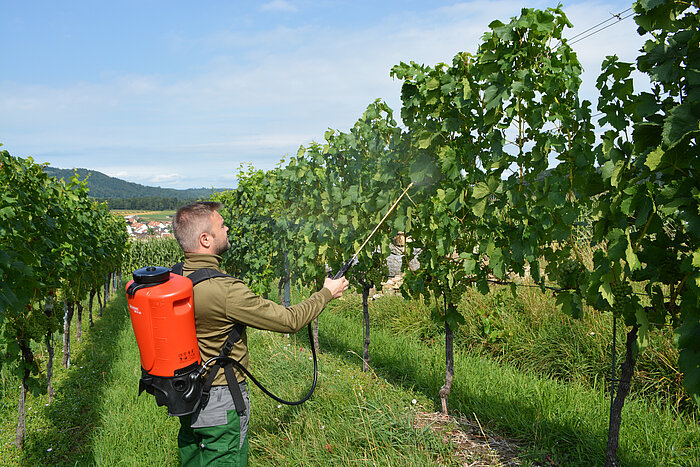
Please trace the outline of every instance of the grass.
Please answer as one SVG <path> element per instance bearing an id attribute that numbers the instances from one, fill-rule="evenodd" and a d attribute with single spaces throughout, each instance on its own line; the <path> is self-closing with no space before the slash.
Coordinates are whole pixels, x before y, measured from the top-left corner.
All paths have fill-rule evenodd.
<path id="1" fill-rule="evenodd" d="M 485 296 L 472 289 L 466 294 L 459 308 L 467 323 L 460 328 L 457 339 L 472 351 L 482 352 L 502 361 L 568 382 L 576 382 L 587 388 L 608 390 L 611 375 L 613 323 L 611 314 L 597 312 L 589 308 L 583 319 L 573 319 L 557 310 L 551 293 L 543 294 L 537 289 L 521 289 L 517 299 L 512 297 L 509 290 L 500 287 Z M 650 332 L 650 345 L 640 354 L 635 370 L 631 396 L 657 402 L 689 415 L 698 415 L 697 409 L 681 385 L 682 375 L 678 367 L 678 350 L 673 342 L 673 329 L 669 326 Z M 616 338 L 616 359 L 618 363 L 624 358 L 626 326 L 618 319 Z"/>
<path id="2" fill-rule="evenodd" d="M 58 396 L 50 405 L 46 395 L 28 398 L 28 434 L 23 451 L 19 451 L 13 446 L 17 388 L 9 376 L 2 388 L 2 422 L 0 434 L 0 464 L 9 466 L 32 465 L 180 465 L 176 442 L 178 422 L 155 404 L 154 398 L 146 394 L 137 397 L 138 379 L 140 375 L 138 352 L 128 318 L 124 294 L 118 293 L 94 328 L 84 334 L 83 342 L 73 344 L 74 366 L 68 370 L 57 370 L 56 387 Z M 343 359 L 322 355 L 320 361 L 319 385 L 313 398 L 301 407 L 282 406 L 264 396 L 257 388 L 252 388 L 253 409 L 250 465 L 310 465 L 314 464 L 369 465 L 453 465 L 452 450 L 428 429 L 413 429 L 411 416 L 424 404 L 431 404 L 426 398 L 363 373 Z M 308 349 L 295 339 L 264 332 L 250 332 L 249 343 L 255 350 L 253 371 L 276 393 L 293 400 L 307 391 L 312 369 Z"/>
<path id="3" fill-rule="evenodd" d="M 301 407 L 286 407 L 264 397 L 256 390 L 255 405 L 251 444 L 251 463 L 263 465 L 428 465 L 451 464 L 451 450 L 429 430 L 417 430 L 412 427 L 412 418 L 416 408 L 431 404 L 428 399 L 415 394 L 409 389 L 398 387 L 359 371 L 354 361 L 323 354 L 320 358 L 319 384 L 313 398 Z M 294 340 L 267 333 L 255 333 L 255 342 L 250 343 L 252 348 L 266 350 L 263 358 L 255 357 L 254 372 L 265 375 L 272 391 L 289 399 L 297 398 L 306 392 L 311 376 L 310 352 Z"/>
<path id="4" fill-rule="evenodd" d="M 576 383 L 590 389 L 609 391 L 612 362 L 612 344 L 613 326 L 611 313 L 601 313 L 588 309 L 583 319 L 573 319 L 557 310 L 551 293 L 542 294 L 538 288 L 521 288 L 516 299 L 506 287 L 494 287 L 488 296 L 470 288 L 457 308 L 465 321 L 455 333 L 455 345 L 464 349 L 542 376 L 551 377 L 569 383 Z M 696 416 L 700 413 L 681 385 L 682 375 L 678 367 L 678 350 L 673 342 L 673 330 L 669 326 L 650 332 L 650 345 L 640 354 L 635 370 L 631 395 L 668 406 L 681 413 Z M 394 332 L 432 344 L 443 335 L 443 326 L 431 319 L 429 308 L 421 301 L 404 301 L 401 297 L 391 296 L 372 302 L 371 325 L 386 327 Z M 616 359 L 618 363 L 624 358 L 625 327 L 620 319 L 617 324 L 616 347 Z"/>
<path id="5" fill-rule="evenodd" d="M 175 210 L 154 211 L 142 210 L 111 210 L 116 215 L 122 216 L 133 215 L 138 215 L 142 222 L 159 221 L 164 222 L 162 221 L 172 220 L 172 218 L 175 214 Z"/>
<path id="6" fill-rule="evenodd" d="M 438 410 L 437 392 L 444 380 L 444 346 L 440 328 L 426 318 L 422 303 L 384 298 L 371 303 L 372 326 L 371 357 L 372 373 L 361 372 L 362 329 L 361 306 L 358 296 L 331 303 L 320 319 L 321 354 L 319 358 L 319 384 L 312 399 L 299 407 L 280 406 L 253 386 L 251 393 L 254 408 L 251 424 L 250 465 L 460 465 L 453 446 L 445 443 L 431 429 L 414 427 L 418 413 Z M 56 371 L 57 398 L 49 405 L 46 396 L 28 397 L 27 441 L 22 453 L 13 448 L 18 382 L 4 373 L 0 397 L 0 465 L 180 465 L 176 445 L 177 422 L 146 393 L 137 398 L 139 371 L 138 353 L 128 317 L 124 293 L 119 292 L 80 343 L 73 343 L 73 367 Z M 529 368 L 513 356 L 515 344 L 504 344 L 509 328 L 505 325 L 497 352 L 475 341 L 465 345 L 466 335 L 458 334 L 455 356 L 455 381 L 449 403 L 451 410 L 477 421 L 486 433 L 499 433 L 520 441 L 520 464 L 602 465 L 606 437 L 609 400 L 601 388 L 582 377 L 569 380 L 540 367 L 545 364 L 533 361 Z M 700 465 L 700 428 L 693 416 L 677 414 L 656 399 L 639 396 L 629 401 L 624 410 L 619 456 L 621 465 Z M 289 339 L 275 333 L 250 332 L 254 374 L 275 393 L 286 399 L 300 398 L 310 385 L 312 367 L 305 330 Z M 542 322 L 540 327 L 544 334 L 548 323 Z"/>
<path id="7" fill-rule="evenodd" d="M 116 311 L 127 307 L 123 291 L 106 308 L 102 318 L 96 319 L 94 327 L 83 334 L 82 342 L 75 341 L 75 328 L 71 333 L 71 367 L 65 370 L 61 365 L 61 340 L 58 334 L 55 340 L 54 386 L 56 393 L 54 400 L 49 404 L 48 395 L 28 396 L 26 412 L 27 437 L 22 453 L 13 446 L 17 419 L 16 407 L 20 382 L 4 374 L 0 394 L 2 401 L 2 421 L 0 425 L 0 465 L 91 465 L 93 458 L 89 440 L 93 430 L 100 422 L 102 393 L 112 376 L 114 364 L 121 356 L 115 349 L 117 339 L 129 323 L 124 314 Z M 42 361 L 46 360 L 43 350 L 36 349 Z M 87 329 L 87 320 L 82 323 Z"/>
<path id="8" fill-rule="evenodd" d="M 598 465 L 603 463 L 607 430 L 609 399 L 605 393 L 577 382 L 564 382 L 486 355 L 457 345 L 455 352 L 455 379 L 449 403 L 453 411 L 474 416 L 489 428 L 522 440 L 529 445 L 529 455 L 535 463 L 545 462 L 549 458 L 562 465 Z M 397 332 L 396 321 L 405 324 L 404 310 L 417 306 L 411 301 L 402 308 L 388 305 L 377 300 L 370 311 L 376 318 L 371 334 L 371 363 L 377 373 L 387 378 L 390 382 L 419 390 L 438 404 L 437 393 L 444 381 L 444 341 L 419 321 L 416 332 L 427 337 L 422 339 Z M 700 430 L 695 415 L 684 416 L 658 402 L 637 398 L 629 401 L 624 408 L 619 456 L 621 465 L 700 465 Z M 349 349 L 361 354 L 362 344 L 360 302 L 356 299 L 354 304 L 332 305 L 335 312 L 325 313 L 321 328 L 321 345 L 342 356 Z M 396 314 L 395 320 L 378 312 L 382 306 Z"/>

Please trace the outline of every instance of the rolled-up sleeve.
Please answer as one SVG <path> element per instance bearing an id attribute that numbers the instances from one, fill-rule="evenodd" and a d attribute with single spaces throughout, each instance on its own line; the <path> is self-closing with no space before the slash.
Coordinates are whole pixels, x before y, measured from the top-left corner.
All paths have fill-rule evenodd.
<path id="1" fill-rule="evenodd" d="M 223 280 L 232 281 L 226 285 L 228 290 L 227 296 L 226 313 L 230 319 L 258 329 L 280 332 L 296 332 L 318 317 L 328 302 L 332 300 L 332 295 L 329 289 L 325 288 L 313 294 L 307 299 L 293 306 L 287 307 L 266 299 L 252 292 L 242 281 L 232 278 L 224 278 Z"/>

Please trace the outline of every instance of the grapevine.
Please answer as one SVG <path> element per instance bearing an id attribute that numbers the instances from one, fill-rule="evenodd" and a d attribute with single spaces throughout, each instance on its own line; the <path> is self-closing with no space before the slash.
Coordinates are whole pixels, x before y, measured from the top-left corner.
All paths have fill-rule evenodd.
<path id="1" fill-rule="evenodd" d="M 86 183 L 74 177 L 67 183 L 53 179 L 43 172 L 43 166 L 32 161 L 11 156 L 7 151 L 0 151 L 0 184 L 2 191 L 0 210 L 0 268 L 2 283 L 0 290 L 0 321 L 3 331 L 0 341 L 0 351 L 4 357 L 0 362 L 11 367 L 22 383 L 19 404 L 21 408 L 28 393 L 36 394 L 47 389 L 39 384 L 39 363 L 32 350 L 32 342 L 48 345 L 50 358 L 46 365 L 48 376 L 52 371 L 53 335 L 60 328 L 62 308 L 55 303 L 57 296 L 79 302 L 92 285 L 120 267 L 126 243 L 126 233 L 123 222 L 113 217 L 104 204 L 97 204 L 88 198 Z M 17 447 L 24 443 L 25 426 L 24 413 L 20 410 L 16 439 Z M 51 391 L 50 377 L 47 390 Z"/>
<path id="2" fill-rule="evenodd" d="M 560 286 L 564 289 L 580 290 L 582 284 L 586 284 L 588 272 L 584 265 L 580 261 L 571 259 L 566 259 L 559 265 L 558 274 L 558 281 Z"/>

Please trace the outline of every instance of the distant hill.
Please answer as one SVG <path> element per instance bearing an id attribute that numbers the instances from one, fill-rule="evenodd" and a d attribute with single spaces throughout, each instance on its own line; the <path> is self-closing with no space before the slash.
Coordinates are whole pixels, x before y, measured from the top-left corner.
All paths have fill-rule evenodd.
<path id="1" fill-rule="evenodd" d="M 126 181 L 106 175 L 99 171 L 77 168 L 78 176 L 82 180 L 89 175 L 87 182 L 90 192 L 90 196 L 94 198 L 107 199 L 160 198 L 176 198 L 180 200 L 189 200 L 207 198 L 214 192 L 227 190 L 223 188 L 208 188 L 174 189 L 148 186 Z M 74 174 L 74 169 L 61 169 L 47 166 L 43 169 L 48 175 L 68 181 Z"/>

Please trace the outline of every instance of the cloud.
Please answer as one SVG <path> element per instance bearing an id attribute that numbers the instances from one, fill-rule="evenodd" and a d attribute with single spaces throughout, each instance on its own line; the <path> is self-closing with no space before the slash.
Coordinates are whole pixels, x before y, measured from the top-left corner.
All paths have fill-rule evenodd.
<path id="1" fill-rule="evenodd" d="M 273 0 L 273 1 L 265 3 L 259 7 L 263 11 L 275 11 L 292 12 L 296 12 L 297 8 L 289 2 L 284 0 Z"/>
<path id="2" fill-rule="evenodd" d="M 155 175 L 150 177 L 150 180 L 155 183 L 172 182 L 180 181 L 183 177 L 179 174 L 176 173 L 172 174 L 161 174 Z"/>

